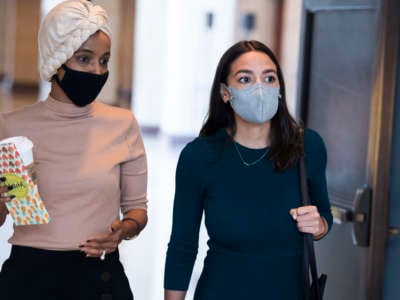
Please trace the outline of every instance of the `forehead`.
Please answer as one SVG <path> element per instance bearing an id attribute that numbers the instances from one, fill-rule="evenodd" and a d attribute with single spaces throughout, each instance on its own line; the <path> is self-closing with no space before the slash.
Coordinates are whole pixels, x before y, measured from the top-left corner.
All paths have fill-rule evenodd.
<path id="1" fill-rule="evenodd" d="M 253 70 L 253 71 L 269 69 L 276 71 L 276 67 L 274 63 L 268 55 L 263 52 L 257 51 L 251 51 L 245 53 L 241 55 L 232 62 L 231 67 L 231 73 L 235 73 L 236 71 L 244 69 L 245 70 Z"/>
<path id="2" fill-rule="evenodd" d="M 97 31 L 97 32 L 90 36 L 81 46 L 78 50 L 83 49 L 87 49 L 91 50 L 95 52 L 102 53 L 108 52 L 110 51 L 111 43 L 110 39 L 107 34 L 101 31 Z"/>

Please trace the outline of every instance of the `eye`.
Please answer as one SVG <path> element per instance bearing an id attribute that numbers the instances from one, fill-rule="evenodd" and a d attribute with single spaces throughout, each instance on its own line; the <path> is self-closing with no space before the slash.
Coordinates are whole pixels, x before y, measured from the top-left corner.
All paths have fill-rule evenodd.
<path id="1" fill-rule="evenodd" d="M 250 82 L 250 78 L 246 76 L 243 76 L 239 78 L 238 81 L 240 83 L 245 84 Z"/>
<path id="2" fill-rule="evenodd" d="M 276 76 L 272 75 L 269 75 L 265 77 L 265 82 L 267 83 L 271 83 L 269 84 L 275 83 L 277 79 Z"/>
<path id="3" fill-rule="evenodd" d="M 103 58 L 100 60 L 100 64 L 104 66 L 107 66 L 109 61 L 109 57 L 105 57 L 107 58 Z"/>
<path id="4" fill-rule="evenodd" d="M 90 60 L 88 56 L 84 55 L 80 55 L 78 56 L 77 57 L 77 61 L 80 63 L 85 64 L 89 63 Z"/>

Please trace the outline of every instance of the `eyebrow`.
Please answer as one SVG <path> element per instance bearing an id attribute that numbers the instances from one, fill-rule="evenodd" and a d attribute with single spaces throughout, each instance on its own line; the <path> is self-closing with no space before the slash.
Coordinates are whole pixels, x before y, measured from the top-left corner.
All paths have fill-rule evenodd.
<path id="1" fill-rule="evenodd" d="M 240 70 L 239 70 L 234 74 L 235 76 L 240 73 L 244 73 L 249 74 L 254 73 L 250 70 L 244 69 Z M 272 69 L 267 69 L 262 72 L 264 74 L 269 73 L 271 72 L 276 74 L 277 73 L 276 70 Z"/>
<path id="2" fill-rule="evenodd" d="M 75 53 L 85 52 L 91 54 L 95 54 L 95 52 L 89 49 L 85 48 L 80 48 L 82 49 L 78 49 Z M 102 55 L 102 56 L 109 55 L 110 55 L 110 52 L 108 51 L 103 54 Z"/>

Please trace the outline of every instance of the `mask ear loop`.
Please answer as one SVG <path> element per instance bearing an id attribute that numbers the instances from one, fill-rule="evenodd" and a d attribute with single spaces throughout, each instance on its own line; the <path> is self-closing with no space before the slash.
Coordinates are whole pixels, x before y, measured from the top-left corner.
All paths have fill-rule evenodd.
<path id="1" fill-rule="evenodd" d="M 224 103 L 227 104 L 229 102 L 230 104 L 230 99 L 231 101 L 233 97 L 229 86 L 228 87 L 225 83 L 221 83 L 221 85 L 223 85 L 225 89 L 226 91 L 224 93 L 228 92 L 230 97 L 229 98 L 226 102 L 224 100 L 222 94 L 220 94 L 221 97 Z"/>
<path id="2" fill-rule="evenodd" d="M 57 83 L 61 88 L 61 81 L 63 81 L 59 79 L 57 73 L 52 76 L 52 77 Z M 68 71 L 68 67 L 64 64 L 62 64 L 61 67 L 64 71 Z"/>
<path id="3" fill-rule="evenodd" d="M 57 75 L 58 74 L 54 74 L 52 77 L 61 88 L 61 82 Z"/>

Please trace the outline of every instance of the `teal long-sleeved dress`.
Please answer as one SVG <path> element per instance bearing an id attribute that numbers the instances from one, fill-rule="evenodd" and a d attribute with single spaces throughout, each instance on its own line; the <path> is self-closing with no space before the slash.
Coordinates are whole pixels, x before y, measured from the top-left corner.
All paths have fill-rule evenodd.
<path id="1" fill-rule="evenodd" d="M 172 231 L 168 248 L 165 268 L 164 287 L 171 290 L 187 290 L 197 253 L 199 229 L 203 212 L 205 216 L 205 223 L 209 237 L 207 255 L 204 261 L 203 269 L 195 291 L 195 300 L 219 300 L 276 299 L 291 300 L 302 299 L 304 282 L 303 251 L 303 237 L 289 213 L 290 209 L 301 206 L 299 171 L 297 165 L 282 172 L 275 171 L 270 160 L 264 159 L 252 166 L 244 165 L 233 143 L 227 143 L 227 132 L 222 128 L 212 136 L 197 138 L 185 146 L 181 153 L 177 167 Z M 304 136 L 308 183 L 311 202 L 318 207 L 319 212 L 326 220 L 330 228 L 332 224 L 332 216 L 328 197 L 325 170 L 327 158 L 325 145 L 321 137 L 314 131 L 307 129 Z M 267 149 L 251 149 L 237 144 L 238 150 L 246 162 L 256 161 Z"/>

